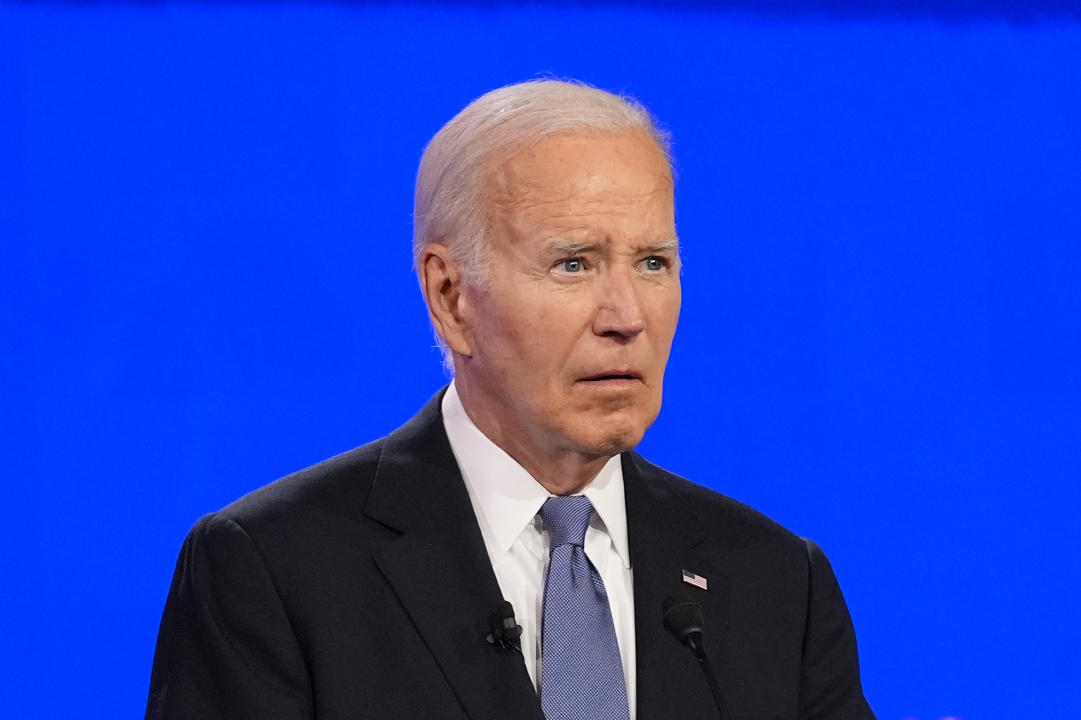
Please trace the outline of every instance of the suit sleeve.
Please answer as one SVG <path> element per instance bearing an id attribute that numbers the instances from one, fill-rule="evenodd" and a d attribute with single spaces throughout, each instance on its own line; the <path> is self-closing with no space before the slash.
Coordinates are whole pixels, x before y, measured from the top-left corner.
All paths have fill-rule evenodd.
<path id="1" fill-rule="evenodd" d="M 188 535 L 180 554 L 162 618 L 154 659 L 146 720 L 174 720 L 197 718 L 201 720 L 309 720 L 313 717 L 309 674 L 297 639 L 266 564 L 248 534 L 237 522 L 219 513 L 202 518 Z"/>
<path id="2" fill-rule="evenodd" d="M 860 679 L 856 640 L 851 618 L 832 568 L 823 551 L 811 541 L 806 540 L 809 568 L 809 584 L 807 618 L 802 657 L 800 703 L 800 720 L 874 720 L 874 716 L 863 694 Z"/>

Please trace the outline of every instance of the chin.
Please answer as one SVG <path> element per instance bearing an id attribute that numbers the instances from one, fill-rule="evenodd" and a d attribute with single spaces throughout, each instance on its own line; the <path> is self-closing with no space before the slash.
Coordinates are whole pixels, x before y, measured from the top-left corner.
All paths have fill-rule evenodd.
<path id="1" fill-rule="evenodd" d="M 648 424 L 640 422 L 614 422 L 612 423 L 601 423 L 585 429 L 578 439 L 580 449 L 589 454 L 596 455 L 612 456 L 632 449 L 638 445 L 644 436 Z"/>

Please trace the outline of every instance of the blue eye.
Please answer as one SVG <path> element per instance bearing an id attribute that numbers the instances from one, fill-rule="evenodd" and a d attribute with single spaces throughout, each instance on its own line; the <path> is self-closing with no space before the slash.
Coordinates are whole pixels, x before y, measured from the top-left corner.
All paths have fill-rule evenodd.
<path id="1" fill-rule="evenodd" d="M 570 273 L 574 273 L 581 272 L 584 268 L 584 262 L 579 258 L 569 258 L 561 261 L 560 266 L 563 271 Z"/>
<path id="2" fill-rule="evenodd" d="M 644 259 L 644 265 L 647 270 L 653 272 L 659 271 L 665 269 L 668 265 L 667 260 L 659 256 L 652 256 Z"/>

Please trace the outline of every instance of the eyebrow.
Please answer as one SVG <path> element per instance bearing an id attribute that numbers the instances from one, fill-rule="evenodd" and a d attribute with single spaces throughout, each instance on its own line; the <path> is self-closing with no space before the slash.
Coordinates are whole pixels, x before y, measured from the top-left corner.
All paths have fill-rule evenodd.
<path id="1" fill-rule="evenodd" d="M 598 249 L 598 244 L 590 242 L 556 242 L 546 248 L 546 254 L 552 255 L 567 256 L 578 255 L 588 251 L 594 251 Z"/>
<path id="2" fill-rule="evenodd" d="M 647 245 L 639 248 L 639 252 L 669 252 L 678 255 L 680 250 L 679 238 L 674 237 L 669 239 Z"/>
<path id="3" fill-rule="evenodd" d="M 546 254 L 564 256 L 578 255 L 583 253 L 600 250 L 602 244 L 593 242 L 556 242 L 546 248 Z M 680 245 L 678 238 L 672 238 L 635 248 L 635 253 L 656 253 L 667 252 L 679 255 Z"/>

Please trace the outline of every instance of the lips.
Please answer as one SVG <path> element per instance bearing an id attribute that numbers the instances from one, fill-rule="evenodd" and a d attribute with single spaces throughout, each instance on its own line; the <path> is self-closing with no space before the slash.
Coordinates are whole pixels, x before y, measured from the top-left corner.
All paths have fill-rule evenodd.
<path id="1" fill-rule="evenodd" d="M 582 381 L 587 382 L 621 381 L 642 380 L 641 375 L 635 371 L 631 370 L 613 369 L 592 374 L 581 379 Z"/>

